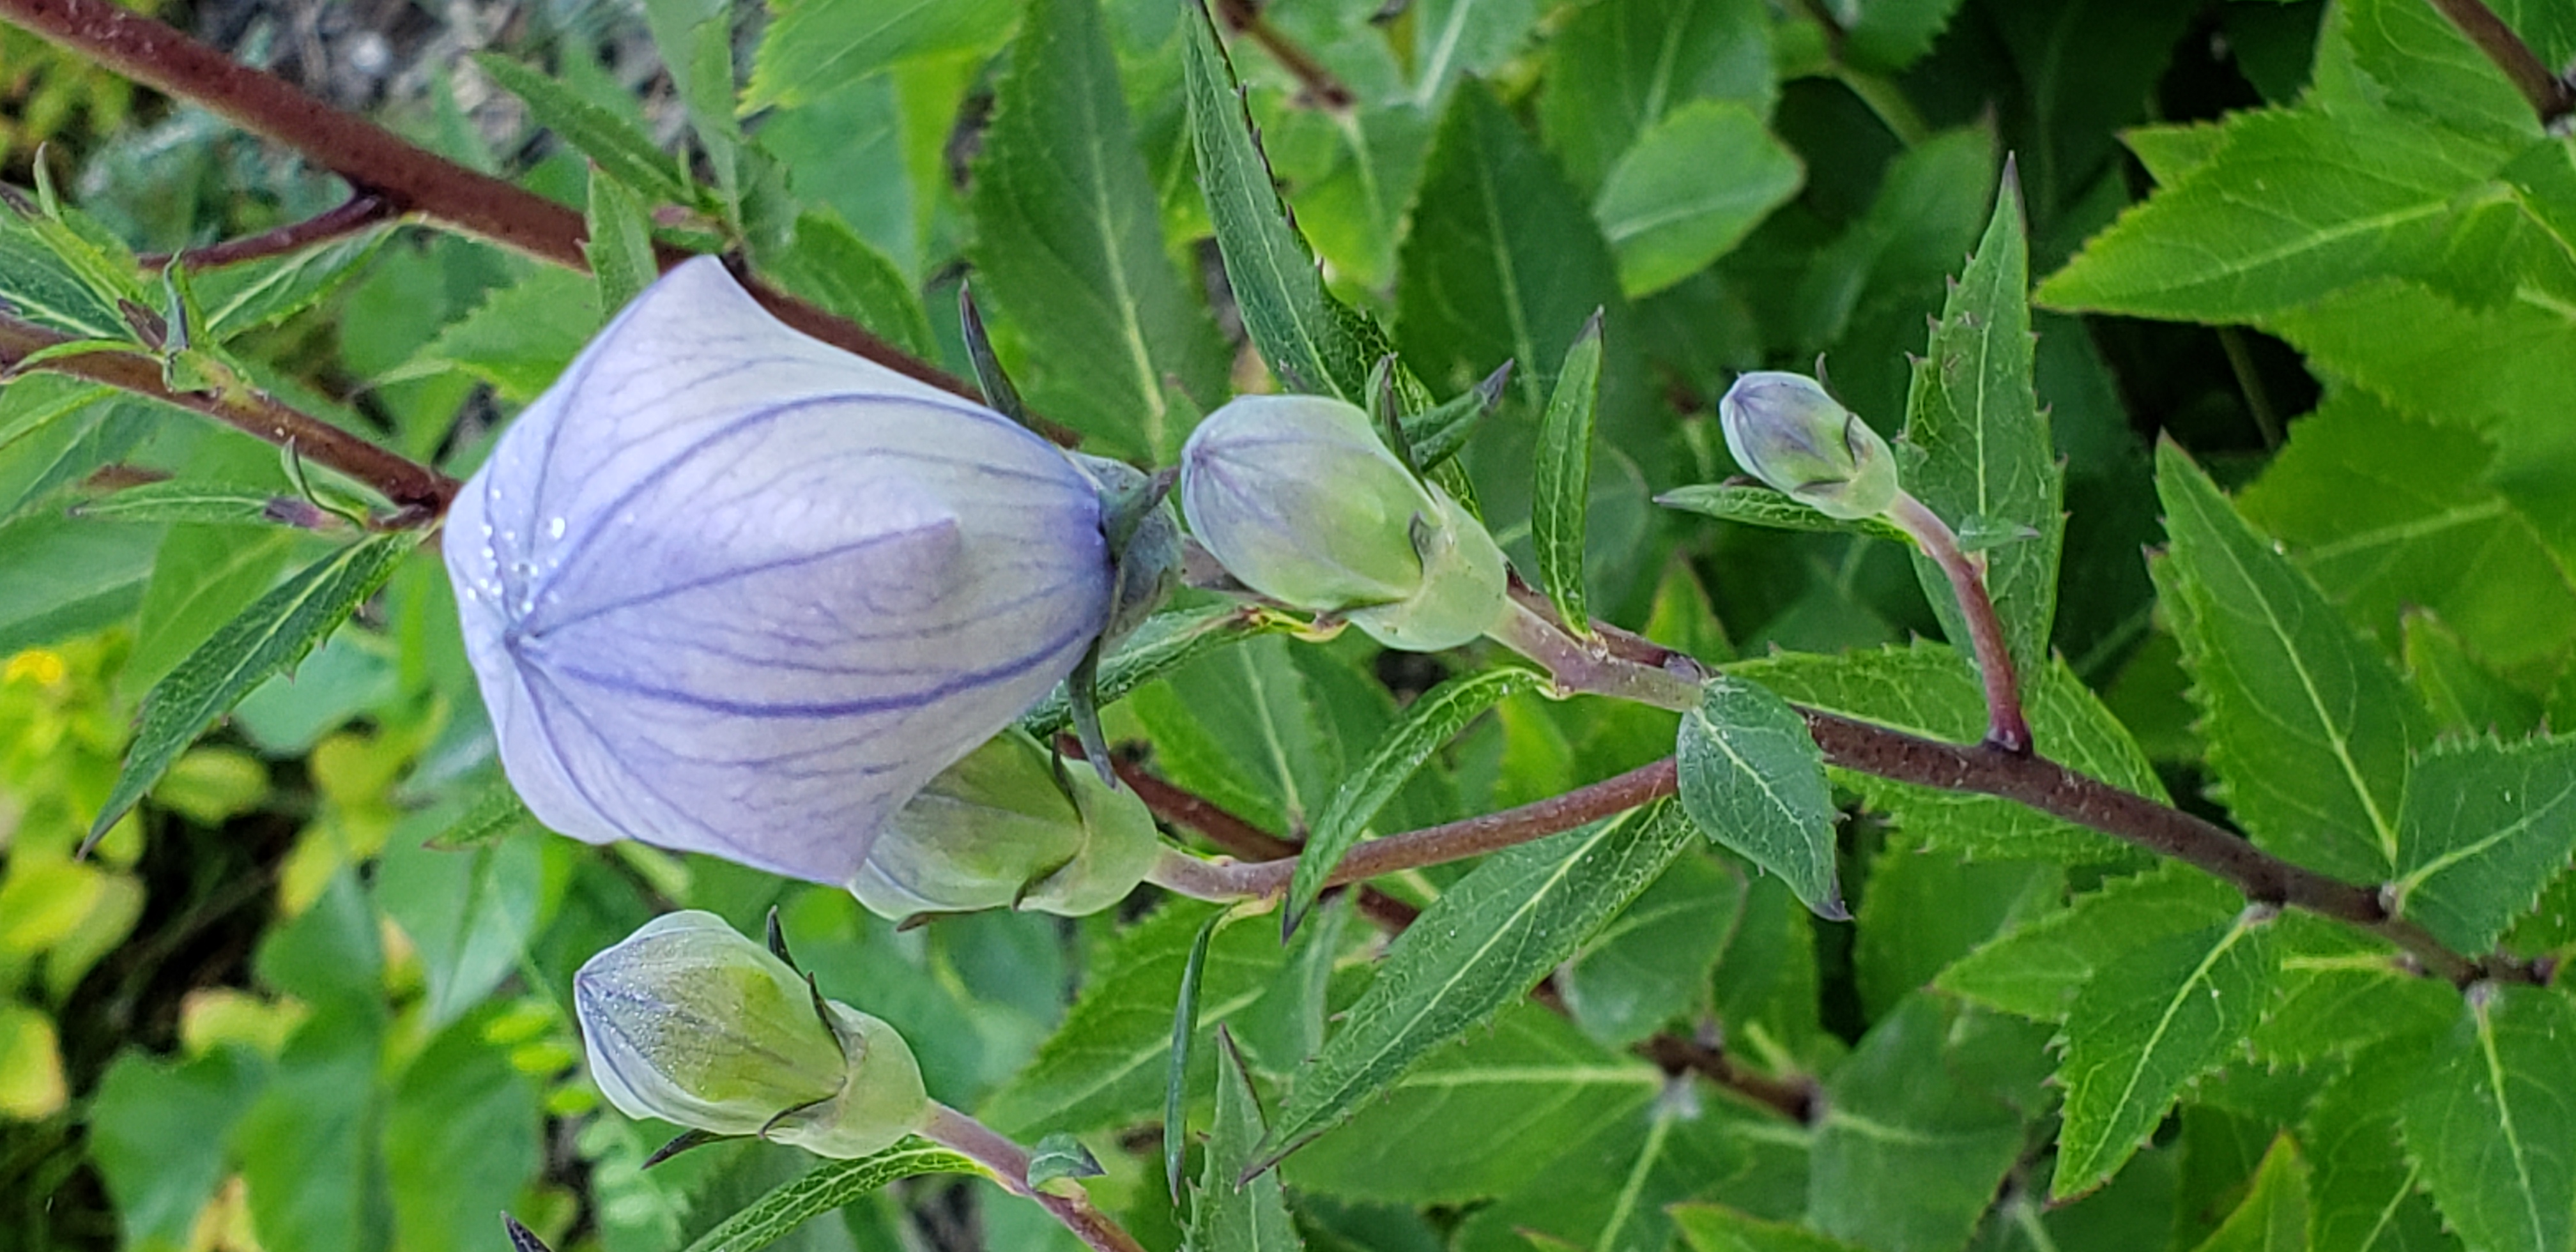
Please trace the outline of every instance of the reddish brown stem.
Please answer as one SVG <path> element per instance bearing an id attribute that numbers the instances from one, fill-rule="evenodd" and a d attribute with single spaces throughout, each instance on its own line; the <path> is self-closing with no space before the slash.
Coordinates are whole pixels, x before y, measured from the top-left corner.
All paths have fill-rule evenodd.
<path id="1" fill-rule="evenodd" d="M 0 0 L 0 18 L 79 52 L 134 81 L 199 105 L 253 133 L 293 148 L 347 180 L 358 194 L 380 197 L 394 215 L 416 214 L 570 268 L 586 269 L 584 219 L 572 209 L 434 154 L 352 113 L 334 107 L 275 75 L 241 64 L 223 52 L 108 0 Z M 745 284 L 765 308 L 799 330 L 923 382 L 969 399 L 981 399 L 967 384 L 903 352 L 866 330 L 755 280 Z M 665 247 L 661 259 L 666 268 L 686 255 Z"/>
<path id="2" fill-rule="evenodd" d="M 173 391 L 164 384 L 160 362 L 146 355 L 121 351 L 101 351 L 54 358 L 37 367 L 136 393 L 194 412 L 280 446 L 292 446 L 300 456 L 373 488 L 407 515 L 406 522 L 423 523 L 442 513 L 459 486 L 455 480 L 255 391 L 235 395 Z M 0 315 L 0 372 L 13 369 L 31 353 L 68 342 L 65 335 Z"/>
<path id="3" fill-rule="evenodd" d="M 164 270 L 175 257 L 192 270 L 203 270 L 293 253 L 339 237 L 353 234 L 399 216 L 382 196 L 361 192 L 334 208 L 316 216 L 257 234 L 171 254 L 164 253 L 144 254 L 137 259 L 145 270 Z"/>
<path id="4" fill-rule="evenodd" d="M 1159 820 L 1194 830 L 1234 855 L 1258 862 L 1282 862 L 1299 854 L 1299 845 L 1275 836 L 1206 799 L 1155 776 L 1133 761 L 1119 760 L 1112 764 L 1121 782 L 1131 788 Z M 1389 930 L 1400 930 L 1416 919 L 1420 910 L 1375 888 L 1363 886 L 1357 891 L 1357 903 L 1362 913 Z M 1080 755 L 1077 746 L 1068 755 Z"/>
<path id="5" fill-rule="evenodd" d="M 2576 113 L 2576 83 L 2550 70 L 2516 32 L 2480 0 L 2428 0 L 2431 4 L 2496 65 L 2531 105 L 2544 127 Z"/>
<path id="6" fill-rule="evenodd" d="M 1306 101 L 1327 110 L 1346 110 L 1356 102 L 1356 95 L 1314 56 L 1268 22 L 1256 0 L 1217 0 L 1215 10 L 1229 28 L 1251 39 L 1300 82 Z"/>

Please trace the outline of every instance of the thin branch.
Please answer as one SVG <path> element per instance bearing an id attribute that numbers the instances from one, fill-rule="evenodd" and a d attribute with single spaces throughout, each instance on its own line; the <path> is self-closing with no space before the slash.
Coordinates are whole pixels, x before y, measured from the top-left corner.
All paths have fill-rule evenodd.
<path id="1" fill-rule="evenodd" d="M 1672 1073 L 1695 1072 L 1752 1104 L 1764 1107 L 1803 1124 L 1813 1110 L 1813 1083 L 1800 1079 L 1775 1079 L 1737 1067 L 1721 1051 L 1666 1033 L 1639 1042 L 1631 1051 Z M 1297 846 L 1271 836 L 1207 800 L 1144 772 L 1131 762 L 1120 761 L 1119 774 L 1159 817 L 1209 833 L 1210 826 L 1227 834 L 1209 836 L 1245 855 L 1261 856 L 1265 864 L 1293 869 Z M 1170 867 L 1154 882 L 1197 898 L 1243 899 L 1238 864 L 1194 862 L 1185 869 Z M 1388 932 L 1401 932 L 1418 919 L 1419 910 L 1363 884 L 1358 888 L 1361 911 Z M 1561 1015 L 1571 1012 L 1550 983 L 1542 981 L 1531 996 Z"/>
<path id="2" fill-rule="evenodd" d="M 271 257 L 288 255 L 336 238 L 356 234 L 380 223 L 395 220 L 400 216 L 385 198 L 361 191 L 330 211 L 264 232 L 172 254 L 158 253 L 140 255 L 137 260 L 146 271 L 164 270 L 175 257 L 195 272 Z"/>
<path id="3" fill-rule="evenodd" d="M 2483 979 L 2539 983 L 2548 971 L 2502 953 L 2472 958 L 2453 951 L 2415 924 L 2391 915 L 2376 888 L 2345 883 L 2277 858 L 2216 824 L 2076 772 L 2043 757 L 2015 753 L 1991 743 L 1959 745 L 1925 739 L 1813 709 L 1800 710 L 1831 764 L 1880 777 L 1947 790 L 1998 796 L 2110 835 L 2150 852 L 2191 864 L 2236 886 L 2250 901 L 2300 908 L 2381 936 L 2412 955 L 2427 971 L 2460 985 Z"/>
<path id="4" fill-rule="evenodd" d="M 1314 56 L 1268 22 L 1256 0 L 1217 0 L 1215 10 L 1228 27 L 1260 45 L 1276 62 L 1299 81 L 1305 97 L 1316 106 L 1333 111 L 1348 110 L 1356 101 L 1356 95 Z"/>
<path id="5" fill-rule="evenodd" d="M 984 1166 L 997 1183 L 1012 1194 L 1039 1203 L 1087 1247 L 1099 1252 L 1146 1252 L 1134 1237 L 1097 1209 L 1077 1187 L 1072 1195 L 1031 1188 L 1026 1181 L 1031 1160 L 1026 1149 L 956 1109 L 934 1102 L 924 1123 L 916 1132 L 929 1141 L 951 1149 Z"/>
<path id="6" fill-rule="evenodd" d="M 221 51 L 107 0 L 0 0 L 0 19 L 79 52 L 128 78 L 177 98 L 191 101 L 251 132 L 290 147 L 347 180 L 359 194 L 378 196 L 397 215 L 417 214 L 569 268 L 586 270 L 584 218 L 572 209 L 439 156 L 355 114 L 336 108 L 273 74 L 241 64 Z M 761 304 L 796 329 L 920 381 L 980 403 L 971 386 L 896 348 L 863 328 L 751 278 L 744 284 Z M 666 247 L 658 250 L 665 268 L 687 258 L 685 253 Z"/>
<path id="7" fill-rule="evenodd" d="M 1987 740 L 2010 752 L 2026 755 L 2032 752 L 2032 739 L 2020 697 L 2018 675 L 1982 573 L 1958 545 L 1956 535 L 1946 523 L 1911 494 L 1900 490 L 1884 517 L 1906 533 L 1939 565 L 1950 584 L 1969 634 L 1989 716 Z"/>
<path id="8" fill-rule="evenodd" d="M 2523 39 L 2481 0 L 2427 0 L 2497 67 L 2533 107 L 2541 123 L 2547 127 L 2576 112 L 2576 84 L 2549 69 Z"/>
<path id="9" fill-rule="evenodd" d="M 371 487 L 407 514 L 406 522 L 425 522 L 443 512 L 458 488 L 456 480 L 250 389 L 234 394 L 173 391 L 164 382 L 160 363 L 150 356 L 126 351 L 100 351 L 53 358 L 36 367 L 132 392 L 194 412 L 274 444 L 293 447 L 300 456 Z M 32 353 L 69 341 L 65 335 L 12 318 L 0 315 L 0 373 L 12 369 Z"/>

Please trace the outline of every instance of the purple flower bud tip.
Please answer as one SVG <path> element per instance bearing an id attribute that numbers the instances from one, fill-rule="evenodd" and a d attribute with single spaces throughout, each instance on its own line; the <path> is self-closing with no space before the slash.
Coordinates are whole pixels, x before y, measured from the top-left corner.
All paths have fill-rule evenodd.
<path id="1" fill-rule="evenodd" d="M 1785 372 L 1758 371 L 1741 374 L 1718 404 L 1727 447 L 1740 466 L 1773 487 L 1835 518 L 1856 519 L 1876 516 L 1892 505 L 1900 488 L 1894 460 L 1884 440 L 1810 378 Z"/>
<path id="2" fill-rule="evenodd" d="M 941 770 L 1002 728 L 1068 674 L 1107 618 L 1111 580 L 1096 486 L 1062 451 L 996 414 L 802 335 L 762 311 L 713 258 L 678 266 L 631 304 L 517 420 L 459 495 L 447 523 L 445 548 L 468 648 L 513 786 L 547 826 L 593 843 L 628 838 L 830 884 L 851 879 L 885 819 Z"/>

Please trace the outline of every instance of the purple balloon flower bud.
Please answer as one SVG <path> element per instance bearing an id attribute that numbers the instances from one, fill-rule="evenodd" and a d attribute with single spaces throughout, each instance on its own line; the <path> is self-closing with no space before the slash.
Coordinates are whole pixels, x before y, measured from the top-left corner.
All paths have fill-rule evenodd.
<path id="1" fill-rule="evenodd" d="M 864 862 L 881 823 L 935 775 L 1005 726 L 1070 672 L 1107 618 L 1112 577 L 1095 483 L 1061 451 L 1001 416 L 797 333 L 761 310 L 713 258 L 682 264 L 632 303 L 520 417 L 460 494 L 447 521 L 446 554 L 468 645 L 511 782 L 540 821 L 591 843 L 630 838 L 829 884 L 846 883 Z"/>
<path id="2" fill-rule="evenodd" d="M 1810 378 L 1777 370 L 1742 373 L 1719 402 L 1722 430 L 1730 452 L 1741 467 L 1769 485 L 1833 517 L 1850 520 L 1876 517 L 1893 505 L 1900 488 L 1894 458 L 1884 440 Z"/>

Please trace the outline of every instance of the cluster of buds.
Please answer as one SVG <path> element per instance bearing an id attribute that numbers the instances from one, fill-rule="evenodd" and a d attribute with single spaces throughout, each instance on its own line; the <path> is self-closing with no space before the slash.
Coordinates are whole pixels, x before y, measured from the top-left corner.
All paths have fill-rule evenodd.
<path id="1" fill-rule="evenodd" d="M 609 1102 L 630 1117 L 663 1119 L 708 1137 L 758 1136 L 840 1159 L 879 1152 L 918 1128 L 932 1111 L 915 1058 L 900 1034 L 884 1021 L 821 996 L 777 951 L 762 948 L 710 913 L 686 910 L 657 918 L 585 963 L 574 977 L 575 1003 L 595 1080 Z"/>

